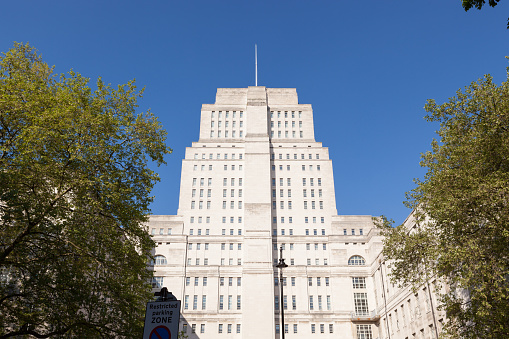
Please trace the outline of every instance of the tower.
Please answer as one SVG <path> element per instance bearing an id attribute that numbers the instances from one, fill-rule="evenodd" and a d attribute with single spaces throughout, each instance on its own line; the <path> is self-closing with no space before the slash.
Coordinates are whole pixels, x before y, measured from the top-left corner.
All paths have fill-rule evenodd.
<path id="1" fill-rule="evenodd" d="M 293 338 L 306 338 L 313 333 L 324 334 L 321 338 L 334 338 L 340 332 L 342 338 L 357 338 L 360 332 L 375 338 L 378 331 L 377 298 L 373 274 L 381 247 L 381 239 L 369 216 L 337 216 L 332 166 L 327 149 L 314 139 L 313 113 L 311 105 L 299 104 L 296 89 L 277 89 L 254 86 L 246 88 L 218 88 L 215 103 L 202 105 L 199 140 L 187 149 L 182 165 L 179 208 L 176 216 L 151 216 L 148 227 L 156 242 L 153 288 L 166 287 L 182 300 L 182 327 L 191 338 L 275 338 L 285 329 Z M 276 265 L 280 245 L 289 267 L 285 269 L 283 281 L 279 281 Z M 280 328 L 279 307 L 285 307 L 285 328 Z M 278 284 L 284 285 L 286 295 L 280 296 Z"/>

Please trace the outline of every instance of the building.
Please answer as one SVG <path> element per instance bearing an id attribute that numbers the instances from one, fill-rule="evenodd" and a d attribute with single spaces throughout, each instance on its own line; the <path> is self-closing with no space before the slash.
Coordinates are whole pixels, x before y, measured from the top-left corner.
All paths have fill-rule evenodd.
<path id="1" fill-rule="evenodd" d="M 155 289 L 165 286 L 182 302 L 181 328 L 192 338 L 277 338 L 283 330 L 289 338 L 305 338 L 316 335 L 322 338 L 386 338 L 383 321 L 392 308 L 386 308 L 382 279 L 386 279 L 381 262 L 382 239 L 369 216 L 337 215 L 332 166 L 327 149 L 314 139 L 313 112 L 310 104 L 299 104 L 296 89 L 276 89 L 255 86 L 240 89 L 218 88 L 215 103 L 202 105 L 199 140 L 187 149 L 183 160 L 178 215 L 151 215 L 148 227 L 156 242 L 153 285 Z M 280 282 L 278 269 L 274 265 L 278 262 L 280 246 L 288 267 L 284 269 L 284 279 Z M 284 306 L 285 326 L 281 327 L 280 310 Z M 284 296 L 280 295 L 280 284 L 284 285 Z"/>

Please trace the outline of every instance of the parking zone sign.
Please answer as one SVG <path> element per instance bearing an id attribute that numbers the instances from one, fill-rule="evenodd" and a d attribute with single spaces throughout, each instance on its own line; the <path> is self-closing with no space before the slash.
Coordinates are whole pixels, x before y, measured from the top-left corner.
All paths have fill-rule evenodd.
<path id="1" fill-rule="evenodd" d="M 143 339 L 177 339 L 179 323 L 181 302 L 178 300 L 173 300 L 171 301 L 160 301 L 147 303 L 144 331 Z"/>

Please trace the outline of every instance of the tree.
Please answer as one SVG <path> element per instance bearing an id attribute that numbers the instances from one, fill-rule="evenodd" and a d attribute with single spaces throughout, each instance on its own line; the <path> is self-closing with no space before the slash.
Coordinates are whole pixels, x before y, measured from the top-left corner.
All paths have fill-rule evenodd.
<path id="1" fill-rule="evenodd" d="M 152 198 L 148 195 L 159 176 L 147 167 L 149 159 L 159 165 L 165 163 L 163 156 L 172 151 L 165 145 L 166 133 L 152 113 L 136 113 L 137 100 L 142 94 L 132 81 L 115 89 L 98 79 L 95 91 L 88 86 L 88 79 L 73 71 L 57 76 L 34 49 L 27 44 L 16 43 L 12 49 L 0 57 L 0 339 L 16 336 L 83 338 L 107 337 L 132 338 L 141 336 L 145 304 L 150 297 L 151 272 L 146 267 L 154 244 L 144 227 Z"/>
<path id="2" fill-rule="evenodd" d="M 509 338 L 509 103 L 509 67 L 508 78 L 499 86 L 495 85 L 491 76 L 486 75 L 440 105 L 429 99 L 425 107 L 428 121 L 441 123 L 437 133 L 440 139 L 432 141 L 432 150 L 422 154 L 421 166 L 426 167 L 427 172 L 423 180 L 416 180 L 417 187 L 407 194 L 407 205 L 415 210 L 416 227 L 411 229 L 400 226 L 392 228 L 389 221 L 384 218 L 384 255 L 392 264 L 392 280 L 402 285 L 410 285 L 415 288 L 433 278 L 446 284 L 448 292 L 441 295 L 441 305 L 450 320 L 446 327 L 447 334 L 455 338 Z"/>
<path id="3" fill-rule="evenodd" d="M 485 4 L 485 0 L 462 0 L 462 5 L 466 12 L 467 11 L 474 7 L 479 10 L 483 9 L 482 8 Z M 495 7 L 498 3 L 501 0 L 489 0 L 488 2 L 490 7 Z M 509 29 L 509 18 L 508 20 L 507 29 Z"/>

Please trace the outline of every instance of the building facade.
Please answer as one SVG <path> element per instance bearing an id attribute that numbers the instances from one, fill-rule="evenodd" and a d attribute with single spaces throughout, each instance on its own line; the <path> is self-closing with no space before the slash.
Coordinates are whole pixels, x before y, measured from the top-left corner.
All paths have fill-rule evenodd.
<path id="1" fill-rule="evenodd" d="M 314 139 L 313 112 L 310 104 L 299 104 L 296 89 L 275 89 L 255 86 L 240 89 L 218 88 L 215 103 L 202 105 L 199 141 L 187 148 L 182 164 L 179 206 L 177 215 L 155 215 L 150 217 L 148 227 L 156 243 L 153 286 L 155 290 L 164 286 L 182 301 L 181 329 L 191 338 L 279 338 L 283 331 L 288 338 L 306 338 L 317 335 L 321 338 L 369 339 L 390 337 L 391 332 L 384 327 L 384 321 L 401 310 L 394 297 L 386 302 L 382 280 L 386 278 L 381 258 L 382 240 L 370 216 L 337 215 L 332 164 L 327 149 Z M 276 267 L 281 246 L 287 265 L 282 282 Z M 279 314 L 282 307 L 285 313 L 284 328 Z M 280 283 L 285 291 L 281 296 Z"/>

